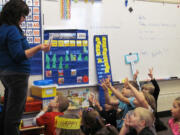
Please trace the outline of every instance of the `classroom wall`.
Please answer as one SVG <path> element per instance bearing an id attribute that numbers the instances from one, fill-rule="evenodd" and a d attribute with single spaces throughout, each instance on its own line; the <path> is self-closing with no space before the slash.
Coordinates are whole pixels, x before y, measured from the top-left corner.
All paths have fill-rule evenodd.
<path id="1" fill-rule="evenodd" d="M 170 110 L 172 106 L 172 104 L 174 100 L 176 97 L 180 97 L 180 80 L 171 80 L 167 81 L 160 81 L 158 82 L 160 86 L 161 91 L 160 94 L 158 101 L 158 111 L 163 111 Z"/>
<path id="2" fill-rule="evenodd" d="M 94 46 L 93 39 L 94 35 L 108 35 L 108 45 L 110 58 L 112 77 L 113 81 L 122 81 L 126 77 L 132 79 L 132 75 L 131 71 L 130 64 L 125 64 L 124 56 L 130 53 L 138 53 L 139 57 L 139 61 L 135 64 L 134 68 L 140 70 L 139 79 L 140 81 L 148 79 L 147 73 L 149 68 L 154 67 L 154 76 L 157 78 L 161 78 L 166 79 L 175 76 L 180 77 L 180 63 L 178 62 L 180 59 L 179 47 L 180 41 L 180 11 L 176 4 L 158 3 L 154 2 L 134 1 L 128 1 L 128 6 L 126 7 L 124 1 L 118 0 L 103 0 L 100 2 L 93 2 L 95 3 L 88 2 L 86 3 L 82 1 L 77 3 L 73 2 L 71 4 L 71 19 L 60 19 L 60 0 L 55 1 L 42 1 L 42 11 L 44 19 L 44 24 L 43 28 L 48 30 L 53 29 L 59 30 L 64 29 L 88 29 L 89 39 L 89 85 L 97 84 L 96 71 L 94 57 Z M 133 10 L 133 12 L 129 12 L 130 6 Z"/>

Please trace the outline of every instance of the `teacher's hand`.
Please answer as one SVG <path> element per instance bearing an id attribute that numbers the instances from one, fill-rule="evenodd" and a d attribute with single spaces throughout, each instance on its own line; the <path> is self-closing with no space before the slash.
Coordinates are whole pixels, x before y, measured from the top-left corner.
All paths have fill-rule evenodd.
<path id="1" fill-rule="evenodd" d="M 45 52 L 46 52 L 50 51 L 51 45 L 52 44 L 41 44 L 40 47 L 41 45 L 41 50 Z"/>

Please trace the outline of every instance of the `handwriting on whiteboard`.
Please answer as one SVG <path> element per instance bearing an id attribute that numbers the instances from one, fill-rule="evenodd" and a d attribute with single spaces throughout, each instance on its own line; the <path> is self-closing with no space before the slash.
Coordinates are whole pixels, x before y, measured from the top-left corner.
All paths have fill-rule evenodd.
<path id="1" fill-rule="evenodd" d="M 177 36 L 180 34 L 180 33 L 176 34 L 173 34 L 177 32 L 177 29 L 178 27 L 176 23 L 171 21 L 168 22 L 168 21 L 163 22 L 163 20 L 151 20 L 147 18 L 146 17 L 141 15 L 141 16 L 138 17 L 138 31 L 139 39 L 142 40 L 149 40 L 160 41 L 169 39 L 171 40 L 175 40 L 180 37 Z"/>
<path id="2" fill-rule="evenodd" d="M 151 56 L 149 57 L 155 58 L 159 56 L 161 56 L 167 53 L 169 49 L 167 48 L 161 48 L 163 49 L 152 50 L 154 51 L 149 51 L 143 50 L 145 51 L 140 51 L 140 55 L 147 56 Z"/>

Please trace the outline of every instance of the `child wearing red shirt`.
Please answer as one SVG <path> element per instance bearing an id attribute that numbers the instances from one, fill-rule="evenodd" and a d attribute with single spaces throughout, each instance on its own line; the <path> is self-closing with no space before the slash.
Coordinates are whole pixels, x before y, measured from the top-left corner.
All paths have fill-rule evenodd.
<path id="1" fill-rule="evenodd" d="M 55 130 L 55 117 L 58 116 L 64 115 L 63 111 L 67 110 L 68 106 L 69 106 L 69 102 L 67 98 L 62 96 L 63 95 L 60 95 L 56 96 L 53 100 L 52 99 L 48 105 L 48 107 L 45 107 L 34 119 L 34 124 L 38 125 L 40 126 L 45 125 L 46 130 L 45 131 L 45 135 L 56 135 Z"/>

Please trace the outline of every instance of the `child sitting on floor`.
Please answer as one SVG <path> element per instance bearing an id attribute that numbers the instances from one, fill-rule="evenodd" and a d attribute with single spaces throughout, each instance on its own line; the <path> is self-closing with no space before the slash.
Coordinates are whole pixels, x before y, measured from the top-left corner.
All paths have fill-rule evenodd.
<path id="1" fill-rule="evenodd" d="M 134 111 L 130 111 L 126 116 L 125 121 L 119 135 L 156 135 L 156 134 L 155 130 L 153 126 L 154 122 L 154 116 L 152 112 L 145 108 L 139 107 L 137 107 Z M 134 128 L 136 132 L 131 133 L 130 131 L 130 127 Z"/>
<path id="2" fill-rule="evenodd" d="M 122 92 L 119 91 L 115 88 L 114 88 L 110 82 L 110 78 L 109 77 L 102 80 L 101 81 L 101 85 L 104 91 L 105 96 L 105 100 L 107 104 L 114 105 L 118 105 L 118 109 L 121 109 L 122 113 L 122 114 L 119 118 L 117 114 L 117 126 L 118 130 L 120 130 L 123 124 L 123 117 L 124 119 L 126 114 L 129 110 L 133 110 L 136 106 L 135 99 L 132 94 L 131 89 L 130 91 L 129 87 L 125 86 L 124 87 L 122 90 Z M 114 95 L 115 95 L 118 100 L 115 100 L 110 97 L 113 97 L 109 95 L 108 90 L 111 90 Z M 132 81 L 133 82 L 129 82 L 138 89 L 138 85 L 134 82 Z"/>
<path id="3" fill-rule="evenodd" d="M 150 77 L 151 81 L 151 83 L 149 83 L 142 85 L 142 91 L 148 92 L 149 93 L 154 97 L 156 105 L 155 112 L 154 112 L 156 120 L 155 118 L 155 125 L 156 131 L 160 131 L 168 129 L 167 128 L 164 124 L 160 119 L 157 112 L 157 102 L 160 91 L 160 88 L 156 80 L 153 75 L 153 68 L 150 68 L 149 71 L 148 76 Z M 139 73 L 137 70 L 136 73 L 134 75 L 134 80 L 136 80 Z"/>
<path id="4" fill-rule="evenodd" d="M 148 109 L 154 113 L 156 110 L 156 106 L 154 97 L 152 95 L 145 91 L 138 91 L 138 89 L 133 86 L 128 80 L 128 78 L 126 78 L 125 81 L 125 85 L 129 87 L 131 91 L 135 98 L 136 107 L 142 107 Z"/>
<path id="5" fill-rule="evenodd" d="M 55 124 L 54 126 L 55 121 L 55 117 L 60 115 L 64 115 L 64 113 L 62 112 L 66 111 L 69 105 L 69 102 L 67 98 L 62 96 L 63 95 L 60 95 L 56 96 L 53 100 L 52 99 L 48 105 L 48 107 L 46 107 L 34 118 L 33 122 L 35 125 L 39 125 L 40 126 L 45 125 L 46 128 L 45 135 L 56 135 L 55 130 Z"/>
<path id="6" fill-rule="evenodd" d="M 105 119 L 105 123 L 108 124 L 110 124 L 114 126 L 114 127 L 118 126 L 116 124 L 116 117 L 117 107 L 112 105 L 104 104 L 104 109 L 97 100 L 93 98 L 94 97 L 90 95 L 88 101 L 89 99 L 89 102 L 90 106 L 91 106 L 98 111 L 101 116 L 101 117 Z"/>
<path id="7" fill-rule="evenodd" d="M 173 106 L 171 110 L 172 115 L 173 119 L 172 117 L 169 121 L 169 126 L 171 129 L 173 133 L 173 135 L 180 135 L 180 97 L 179 97 L 175 99 L 173 103 Z"/>
<path id="8" fill-rule="evenodd" d="M 80 128 L 81 122 L 80 117 L 76 114 L 70 113 L 66 113 L 62 116 L 56 116 L 55 120 L 56 134 L 57 135 L 82 135 Z"/>
<path id="9" fill-rule="evenodd" d="M 104 127 L 104 123 L 102 118 L 97 111 L 90 107 L 88 109 L 87 107 L 84 111 L 83 109 L 82 116 L 82 124 L 81 128 L 82 132 L 86 135 L 93 135 L 99 130 Z"/>

